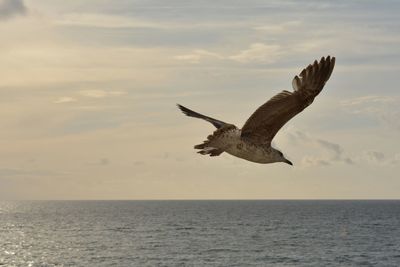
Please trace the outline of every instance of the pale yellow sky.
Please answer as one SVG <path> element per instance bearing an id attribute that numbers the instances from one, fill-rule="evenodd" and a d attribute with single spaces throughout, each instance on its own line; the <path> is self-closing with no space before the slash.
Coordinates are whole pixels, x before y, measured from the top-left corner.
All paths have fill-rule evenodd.
<path id="1" fill-rule="evenodd" d="M 344 3 L 313 1 L 306 4 L 295 1 L 249 1 L 245 3 L 196 1 L 98 1 L 0 0 L 0 119 L 2 126 L 0 133 L 0 199 L 275 199 L 400 198 L 400 142 L 400 95 L 397 86 L 400 52 L 398 4 L 388 0 L 386 4 L 350 2 Z M 196 154 L 193 145 L 202 142 L 213 129 L 210 124 L 183 116 L 176 108 L 175 103 L 183 104 L 197 111 L 240 126 L 258 106 L 283 89 L 291 89 L 291 78 L 315 59 L 329 54 L 337 57 L 337 65 L 327 86 L 310 107 L 287 124 L 273 142 L 296 165 L 277 164 L 261 165 L 241 160 L 228 155 L 212 158 Z"/>

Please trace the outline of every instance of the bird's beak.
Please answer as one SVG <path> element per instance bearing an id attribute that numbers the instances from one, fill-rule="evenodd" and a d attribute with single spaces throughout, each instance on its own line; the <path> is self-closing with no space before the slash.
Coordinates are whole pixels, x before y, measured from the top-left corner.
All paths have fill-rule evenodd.
<path id="1" fill-rule="evenodd" d="M 293 163 L 290 161 L 286 159 L 283 161 L 288 164 L 293 166 Z"/>

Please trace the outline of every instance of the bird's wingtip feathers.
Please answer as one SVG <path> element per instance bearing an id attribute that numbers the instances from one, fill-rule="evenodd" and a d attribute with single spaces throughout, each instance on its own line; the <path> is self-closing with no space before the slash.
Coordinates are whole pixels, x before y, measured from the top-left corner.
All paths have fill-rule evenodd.
<path id="1" fill-rule="evenodd" d="M 182 112 L 183 113 L 188 116 L 189 116 L 189 115 L 192 111 L 185 107 L 179 104 L 177 104 L 177 106 Z"/>

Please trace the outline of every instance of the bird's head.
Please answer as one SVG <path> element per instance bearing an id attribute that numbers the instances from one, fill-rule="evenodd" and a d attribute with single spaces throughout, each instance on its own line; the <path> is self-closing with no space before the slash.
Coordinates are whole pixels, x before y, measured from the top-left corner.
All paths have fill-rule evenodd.
<path id="1" fill-rule="evenodd" d="M 276 150 L 278 157 L 278 162 L 282 162 L 286 163 L 290 165 L 293 165 L 293 163 L 284 157 L 283 153 L 281 151 L 277 150 Z"/>

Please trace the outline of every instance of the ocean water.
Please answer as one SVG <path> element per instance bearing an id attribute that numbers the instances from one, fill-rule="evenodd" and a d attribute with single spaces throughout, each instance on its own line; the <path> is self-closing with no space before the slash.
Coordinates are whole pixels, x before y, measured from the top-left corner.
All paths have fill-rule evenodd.
<path id="1" fill-rule="evenodd" d="M 0 202 L 0 265 L 7 266 L 400 266 L 400 201 L 42 201 L 37 202 Z"/>

